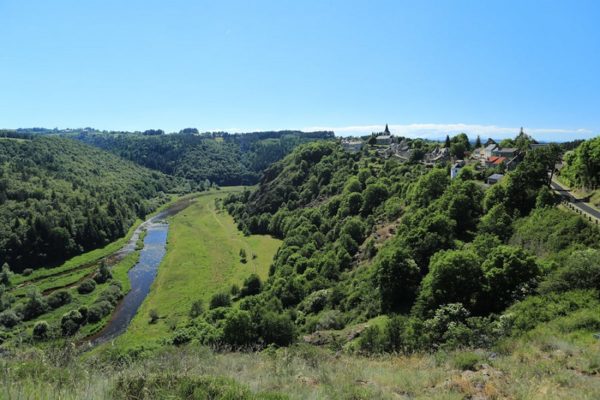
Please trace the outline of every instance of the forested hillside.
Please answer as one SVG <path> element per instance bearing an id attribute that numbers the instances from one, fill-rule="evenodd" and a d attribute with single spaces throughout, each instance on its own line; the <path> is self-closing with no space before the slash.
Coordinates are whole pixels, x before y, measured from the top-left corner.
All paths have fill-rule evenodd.
<path id="1" fill-rule="evenodd" d="M 0 139 L 0 264 L 7 262 L 13 271 L 51 265 L 88 250 L 103 246 L 125 234 L 136 218 L 141 218 L 165 201 L 165 193 L 189 191 L 193 187 L 183 181 L 138 166 L 113 155 L 73 140 L 55 137 L 36 136 L 32 139 Z"/>
<path id="2" fill-rule="evenodd" d="M 284 240 L 272 266 L 269 279 L 261 284 L 249 278 L 248 284 L 253 289 L 241 290 L 239 310 L 206 314 L 204 319 L 227 332 L 232 323 L 240 335 L 224 336 L 229 344 L 272 343 L 285 344 L 293 341 L 294 333 L 305 334 L 350 326 L 384 315 L 389 317 L 384 326 L 373 326 L 361 335 L 360 346 L 364 351 L 406 351 L 425 350 L 442 346 L 488 346 L 503 336 L 531 329 L 541 322 L 565 315 L 564 301 L 570 302 L 569 312 L 598 305 L 600 234 L 580 218 L 557 209 L 555 196 L 548 188 L 548 170 L 553 167 L 553 154 L 543 149 L 528 151 L 523 162 L 499 184 L 486 189 L 467 168 L 451 182 L 447 168 L 428 169 L 420 164 L 405 164 L 364 154 L 347 154 L 338 144 L 321 142 L 303 146 L 267 170 L 257 190 L 228 198 L 226 209 L 235 216 L 241 229 L 251 233 L 270 233 Z M 551 311 L 543 315 L 523 304 L 545 304 Z M 224 338 L 212 332 L 212 338 Z"/>
<path id="3" fill-rule="evenodd" d="M 104 133 L 85 131 L 68 135 L 87 143 L 101 148 L 146 167 L 179 177 L 201 182 L 207 181 L 221 185 L 247 185 L 257 183 L 262 171 L 272 163 L 282 158 L 299 144 L 319 139 L 333 139 L 333 132 L 302 132 L 296 131 L 264 132 L 240 134 L 216 133 L 199 135 L 193 128 L 176 134 L 165 135 L 161 130 L 142 133 L 126 133 L 120 132 Z"/>
<path id="4" fill-rule="evenodd" d="M 600 137 L 584 141 L 577 147 L 573 150 L 566 153 L 564 158 L 565 164 L 560 172 L 560 176 L 565 182 L 574 187 L 583 188 L 590 190 L 594 190 L 600 188 Z"/>

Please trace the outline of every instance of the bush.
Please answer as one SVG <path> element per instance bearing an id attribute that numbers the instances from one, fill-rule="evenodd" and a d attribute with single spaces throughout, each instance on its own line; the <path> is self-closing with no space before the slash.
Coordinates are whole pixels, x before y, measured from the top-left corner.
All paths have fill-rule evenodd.
<path id="1" fill-rule="evenodd" d="M 0 314 L 0 325 L 2 325 L 7 328 L 11 328 L 19 324 L 20 320 L 21 320 L 19 316 L 12 310 L 7 310 L 1 313 Z"/>
<path id="2" fill-rule="evenodd" d="M 90 279 L 86 279 L 79 285 L 77 289 L 80 294 L 88 294 L 94 291 L 96 287 L 96 283 L 94 280 Z"/>
<path id="3" fill-rule="evenodd" d="M 540 290 L 546 294 L 553 291 L 560 292 L 576 289 L 595 289 L 600 291 L 600 250 L 594 249 L 588 249 L 586 250 L 573 252 L 564 265 L 551 273 L 541 285 Z"/>
<path id="4" fill-rule="evenodd" d="M 27 268 L 23 270 L 22 273 L 23 276 L 29 276 L 33 273 L 33 269 L 29 268 Z"/>
<path id="5" fill-rule="evenodd" d="M 220 307 L 227 307 L 231 306 L 231 299 L 228 293 L 215 293 L 217 294 L 213 295 L 210 301 L 210 306 L 209 304 L 210 309 L 214 309 Z"/>
<path id="6" fill-rule="evenodd" d="M 48 305 L 51 309 L 55 309 L 67 304 L 69 304 L 72 300 L 72 296 L 69 291 L 63 290 L 59 290 L 54 292 L 47 297 L 46 301 Z"/>
<path id="7" fill-rule="evenodd" d="M 88 312 L 88 316 L 87 318 L 90 323 L 94 323 L 99 321 L 106 316 L 110 314 L 113 309 L 113 305 L 109 302 L 105 300 L 94 303 L 89 309 Z"/>
<path id="8" fill-rule="evenodd" d="M 199 299 L 193 302 L 190 311 L 190 316 L 191 318 L 195 318 L 201 315 L 204 311 L 204 306 L 203 301 Z"/>
<path id="9" fill-rule="evenodd" d="M 381 353 L 384 349 L 384 336 L 381 330 L 377 325 L 372 325 L 374 326 L 369 326 L 363 330 L 358 340 L 359 347 L 362 352 L 371 353 Z"/>
<path id="10" fill-rule="evenodd" d="M 190 342 L 194 338 L 196 333 L 194 328 L 190 327 L 181 328 L 176 330 L 173 334 L 171 341 L 172 345 L 181 345 Z"/>
<path id="11" fill-rule="evenodd" d="M 262 316 L 260 327 L 260 334 L 265 344 L 275 344 L 281 346 L 285 346 L 289 345 L 294 341 L 295 335 L 295 329 L 294 324 L 288 315 L 270 312 Z"/>
<path id="12" fill-rule="evenodd" d="M 260 293 L 262 287 L 262 283 L 259 276 L 256 274 L 252 274 L 244 280 L 243 286 L 240 292 L 240 297 L 243 297 L 253 295 Z"/>
<path id="13" fill-rule="evenodd" d="M 232 309 L 227 316 L 224 322 L 223 329 L 223 341 L 228 344 L 238 347 L 239 346 L 245 346 L 256 341 L 256 337 L 255 332 L 250 315 L 247 311 L 242 310 Z"/>
<path id="14" fill-rule="evenodd" d="M 100 266 L 97 272 L 95 273 L 93 278 L 96 283 L 101 284 L 106 282 L 113 277 L 112 276 L 112 275 L 109 267 L 105 261 L 101 262 Z"/>
<path id="15" fill-rule="evenodd" d="M 35 340 L 43 340 L 48 338 L 49 328 L 49 324 L 45 321 L 38 321 L 40 322 L 36 322 L 33 328 L 33 333 L 32 335 Z"/>
<path id="16" fill-rule="evenodd" d="M 467 370 L 476 371 L 477 367 L 481 360 L 481 357 L 477 353 L 471 352 L 459 352 L 454 356 L 453 363 L 454 367 L 463 371 Z"/>
<path id="17" fill-rule="evenodd" d="M 47 304 L 38 289 L 34 287 L 34 288 L 29 291 L 27 295 L 27 300 L 22 309 L 23 320 L 29 320 L 33 319 L 42 314 L 46 312 L 47 308 Z"/>
<path id="18" fill-rule="evenodd" d="M 76 333 L 84 322 L 84 318 L 81 313 L 77 310 L 72 310 L 62 316 L 61 321 L 61 329 L 63 336 L 70 336 Z"/>
<path id="19" fill-rule="evenodd" d="M 120 285 L 111 283 L 98 297 L 97 302 L 102 301 L 107 301 L 115 307 L 123 297 L 123 294 Z"/>
<path id="20" fill-rule="evenodd" d="M 151 309 L 149 312 L 149 324 L 154 324 L 158 321 L 159 317 L 159 315 L 156 309 Z"/>

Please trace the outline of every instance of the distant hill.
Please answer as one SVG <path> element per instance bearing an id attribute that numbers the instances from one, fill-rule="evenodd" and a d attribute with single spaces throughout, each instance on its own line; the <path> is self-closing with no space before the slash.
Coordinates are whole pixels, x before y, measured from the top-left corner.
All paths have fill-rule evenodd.
<path id="1" fill-rule="evenodd" d="M 184 181 L 139 166 L 108 153 L 74 140 L 36 135 L 31 139 L 17 138 L 3 138 L 0 134 L 0 264 L 7 262 L 13 270 L 20 271 L 26 268 L 33 268 L 62 261 L 72 256 L 104 245 L 124 235 L 136 218 L 144 216 L 166 199 L 163 193 L 190 190 L 190 184 L 184 185 Z"/>
<path id="2" fill-rule="evenodd" d="M 101 132 L 88 128 L 77 130 L 45 130 L 40 128 L 16 130 L 13 134 L 28 135 L 61 135 L 70 137 L 105 150 L 143 166 L 168 174 L 202 183 L 208 181 L 222 186 L 231 185 L 251 185 L 257 183 L 263 170 L 274 162 L 280 160 L 298 145 L 306 142 L 334 138 L 334 132 L 309 132 L 293 131 L 259 132 L 239 134 L 232 134 L 221 132 L 198 134 L 196 129 L 192 128 L 185 129 L 176 134 L 166 134 L 161 130 L 151 130 L 143 132 Z"/>

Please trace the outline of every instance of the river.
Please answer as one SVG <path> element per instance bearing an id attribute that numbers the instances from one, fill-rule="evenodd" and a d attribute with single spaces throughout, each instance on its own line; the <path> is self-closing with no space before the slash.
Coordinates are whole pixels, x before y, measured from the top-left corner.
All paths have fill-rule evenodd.
<path id="1" fill-rule="evenodd" d="M 138 226 L 128 243 L 114 255 L 117 259 L 121 259 L 135 250 L 137 242 L 143 230 L 147 230 L 144 240 L 144 245 L 140 252 L 140 257 L 137 263 L 127 272 L 131 283 L 131 289 L 117 306 L 106 326 L 100 332 L 85 340 L 89 345 L 95 346 L 114 339 L 125 331 L 149 292 L 152 284 L 157 274 L 159 266 L 166 252 L 166 245 L 169 227 L 166 221 L 167 217 L 175 214 L 189 205 L 194 199 L 187 199 L 178 202 Z"/>

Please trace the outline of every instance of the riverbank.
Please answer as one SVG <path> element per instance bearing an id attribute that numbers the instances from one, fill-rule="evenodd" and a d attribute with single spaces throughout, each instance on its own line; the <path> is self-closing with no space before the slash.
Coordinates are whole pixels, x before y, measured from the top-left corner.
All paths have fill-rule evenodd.
<path id="1" fill-rule="evenodd" d="M 149 294 L 125 333 L 114 341 L 116 346 L 127 347 L 157 344 L 163 339 L 171 334 L 173 326 L 183 323 L 187 320 L 193 302 L 201 299 L 206 307 L 211 296 L 218 292 L 229 292 L 233 284 L 241 286 L 245 278 L 252 273 L 258 274 L 262 279 L 266 279 L 273 257 L 280 245 L 280 241 L 266 235 L 245 236 L 238 229 L 233 219 L 227 212 L 216 207 L 214 201 L 225 197 L 227 193 L 243 190 L 243 188 L 230 188 L 200 196 L 187 208 L 169 219 L 170 226 L 167 243 L 167 250 Z M 154 324 L 149 324 L 149 314 L 152 309 L 158 314 L 158 320 Z M 247 255 L 247 262 L 242 262 L 239 255 L 240 249 L 244 249 Z"/>

